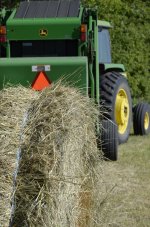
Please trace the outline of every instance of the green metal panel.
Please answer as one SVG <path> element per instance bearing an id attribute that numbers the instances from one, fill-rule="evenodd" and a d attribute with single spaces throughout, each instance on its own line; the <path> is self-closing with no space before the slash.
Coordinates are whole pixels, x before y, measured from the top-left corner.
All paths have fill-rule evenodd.
<path id="1" fill-rule="evenodd" d="M 96 67 L 96 71 L 95 69 L 96 73 L 95 77 L 96 79 L 96 101 L 99 105 L 100 93 L 99 78 L 100 74 L 99 76 L 99 62 L 98 58 L 99 60 L 98 53 L 98 27 L 96 23 L 96 21 L 94 21 L 94 34 L 95 32 L 94 37 L 94 41 L 95 57 L 96 60 L 95 61 Z"/>
<path id="2" fill-rule="evenodd" d="M 16 12 L 15 9 L 7 21 L 7 39 L 10 40 L 36 40 L 63 39 L 78 39 L 80 34 L 81 17 L 75 18 L 45 18 L 27 19 L 23 19 L 13 18 Z M 47 35 L 45 36 L 40 36 L 40 30 L 42 30 L 43 29 L 47 31 Z"/>
<path id="3" fill-rule="evenodd" d="M 2 89 L 4 85 L 8 83 L 16 85 L 17 84 L 22 84 L 23 86 L 27 86 L 31 85 L 35 78 L 37 74 L 37 72 L 33 72 L 32 70 L 32 66 L 39 65 L 50 65 L 50 71 L 46 71 L 46 75 L 48 76 L 49 80 L 53 82 L 59 79 L 62 77 L 67 81 L 71 82 L 74 86 L 79 86 L 77 87 L 83 88 L 84 93 L 88 94 L 88 77 L 87 58 L 85 57 L 68 57 L 70 58 L 64 57 L 45 57 L 43 58 L 4 58 L 0 59 L 0 89 Z"/>
<path id="4" fill-rule="evenodd" d="M 94 67 L 93 63 L 93 59 L 89 59 L 89 78 L 90 82 L 91 96 L 93 98 L 95 98 L 95 83 L 93 71 L 93 65 Z M 93 23 L 92 16 L 89 16 L 89 23 L 88 36 L 90 37 L 89 40 L 90 45 L 93 46 L 93 38 L 91 34 L 93 33 L 92 26 L 92 21 Z M 91 48 L 93 48 L 92 46 Z"/>
<path id="5" fill-rule="evenodd" d="M 116 70 L 120 72 L 125 72 L 125 68 L 123 64 L 104 64 L 104 70 L 106 71 L 110 70 L 108 71 L 115 71 Z"/>

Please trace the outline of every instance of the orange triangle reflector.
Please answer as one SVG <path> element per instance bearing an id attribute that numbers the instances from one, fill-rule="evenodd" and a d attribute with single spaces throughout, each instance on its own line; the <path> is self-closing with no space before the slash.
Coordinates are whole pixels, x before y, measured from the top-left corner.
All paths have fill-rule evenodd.
<path id="1" fill-rule="evenodd" d="M 39 72 L 41 73 L 38 73 L 35 79 L 32 84 L 32 89 L 39 91 L 40 91 L 49 86 L 50 86 L 51 82 L 48 78 L 46 74 L 43 72 Z"/>

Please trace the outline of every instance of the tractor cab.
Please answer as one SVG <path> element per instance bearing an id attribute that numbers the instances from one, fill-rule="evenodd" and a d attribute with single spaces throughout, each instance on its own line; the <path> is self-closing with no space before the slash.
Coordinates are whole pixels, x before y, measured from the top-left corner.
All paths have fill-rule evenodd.
<path id="1" fill-rule="evenodd" d="M 112 27 L 109 22 L 104 21 L 100 21 L 99 19 L 98 24 L 98 46 L 99 58 L 99 62 L 100 64 L 104 64 L 105 63 L 110 64 L 112 63 L 111 54 L 111 44 L 110 40 L 109 29 Z"/>

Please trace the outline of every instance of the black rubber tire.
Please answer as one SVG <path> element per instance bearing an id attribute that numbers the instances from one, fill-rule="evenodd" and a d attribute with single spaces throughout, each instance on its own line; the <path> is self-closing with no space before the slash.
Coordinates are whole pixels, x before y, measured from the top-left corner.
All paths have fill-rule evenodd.
<path id="1" fill-rule="evenodd" d="M 149 121 L 150 119 L 150 105 L 146 103 L 140 103 L 136 105 L 133 110 L 133 124 L 134 134 L 137 135 L 148 135 L 150 132 L 150 121 L 149 124 L 148 128 L 145 128 L 144 123 L 145 114 L 148 113 L 149 115 Z"/>
<path id="2" fill-rule="evenodd" d="M 100 138 L 101 143 L 101 147 L 105 158 L 108 160 L 115 161 L 118 159 L 118 134 L 117 125 L 115 125 L 115 123 L 109 120 L 103 120 L 102 123 L 101 140 Z"/>
<path id="3" fill-rule="evenodd" d="M 125 132 L 122 134 L 118 132 L 118 138 L 119 144 L 127 141 L 130 133 L 132 117 L 132 102 L 130 90 L 128 83 L 126 78 L 119 73 L 115 72 L 109 72 L 101 76 L 100 83 L 100 102 L 104 109 L 104 119 L 106 118 L 110 119 L 116 123 L 115 114 L 115 104 L 117 95 L 120 89 L 124 89 L 127 95 L 129 104 L 129 118 L 127 127 Z"/>

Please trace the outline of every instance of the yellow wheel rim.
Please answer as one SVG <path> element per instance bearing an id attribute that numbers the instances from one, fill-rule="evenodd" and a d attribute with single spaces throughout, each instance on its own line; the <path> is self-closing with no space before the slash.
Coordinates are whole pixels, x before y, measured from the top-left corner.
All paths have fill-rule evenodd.
<path id="1" fill-rule="evenodd" d="M 146 131 L 149 127 L 149 115 L 147 111 L 144 118 L 144 127 Z"/>
<path id="2" fill-rule="evenodd" d="M 116 97 L 115 108 L 115 116 L 116 122 L 118 126 L 118 131 L 120 134 L 124 134 L 128 126 L 130 111 L 129 103 L 127 94 L 125 90 L 124 89 L 120 89 Z"/>

